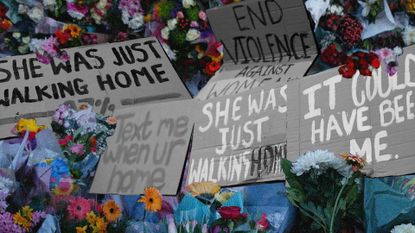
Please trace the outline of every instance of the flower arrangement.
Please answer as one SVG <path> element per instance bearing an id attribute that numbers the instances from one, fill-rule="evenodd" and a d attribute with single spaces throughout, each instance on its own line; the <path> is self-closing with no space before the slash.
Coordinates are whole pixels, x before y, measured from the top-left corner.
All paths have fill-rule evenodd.
<path id="1" fill-rule="evenodd" d="M 338 71 L 344 78 L 352 78 L 357 71 L 364 76 L 371 76 L 372 70 L 377 69 L 383 64 L 383 68 L 392 77 L 397 71 L 397 57 L 402 54 L 402 47 L 411 45 L 415 43 L 413 29 L 412 25 L 414 21 L 412 6 L 412 1 L 390 0 L 391 1 L 375 0 L 364 0 L 360 1 L 350 0 L 332 0 L 328 1 L 316 0 L 306 0 L 306 6 L 312 17 L 316 25 L 315 34 L 320 45 L 321 55 L 319 60 L 321 64 L 327 68 L 341 66 Z"/>
<path id="2" fill-rule="evenodd" d="M 172 62 L 180 77 L 185 80 L 189 80 L 196 75 L 202 75 L 208 78 L 212 76 L 220 67 L 222 63 L 223 53 L 221 45 L 216 40 L 209 26 L 206 13 L 198 6 L 194 0 L 173 1 L 171 0 L 163 0 L 155 4 L 149 17 L 153 19 L 152 23 L 148 24 L 147 29 L 148 33 L 159 38 L 163 43 L 163 47 L 167 52 Z"/>
<path id="3" fill-rule="evenodd" d="M 358 226 L 362 219 L 363 214 L 362 195 L 361 189 L 359 185 L 362 177 L 360 170 L 364 165 L 364 161 L 360 158 L 356 156 L 348 154 L 344 154 L 337 156 L 327 151 L 317 150 L 318 151 L 308 152 L 301 156 L 293 163 L 285 159 L 282 163 L 282 167 L 288 183 L 287 196 L 291 203 L 300 210 L 301 216 L 299 224 L 299 229 L 310 229 L 310 232 L 338 232 L 352 226 Z"/>

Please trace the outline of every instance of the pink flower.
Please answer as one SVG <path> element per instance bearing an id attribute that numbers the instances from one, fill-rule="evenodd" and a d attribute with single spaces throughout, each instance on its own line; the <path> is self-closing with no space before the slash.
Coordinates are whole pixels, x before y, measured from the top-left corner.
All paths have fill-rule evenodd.
<path id="1" fill-rule="evenodd" d="M 84 154 L 84 146 L 81 144 L 75 143 L 77 144 L 73 144 L 70 149 L 70 152 L 81 156 Z"/>
<path id="2" fill-rule="evenodd" d="M 81 197 L 77 197 L 72 199 L 71 199 L 67 208 L 67 210 L 72 218 L 79 220 L 84 220 L 87 214 L 91 209 L 91 207 L 90 202 L 86 199 Z"/>
<path id="3" fill-rule="evenodd" d="M 194 21 L 193 22 L 192 20 L 190 25 L 193 29 L 194 28 L 200 27 L 199 26 L 198 22 Z"/>
<path id="4" fill-rule="evenodd" d="M 43 55 L 39 53 L 36 53 L 36 59 L 40 62 L 44 64 L 49 64 L 50 62 L 50 58 L 47 56 Z"/>
<path id="5" fill-rule="evenodd" d="M 177 17 L 178 19 L 183 18 L 184 18 L 184 15 L 182 11 L 178 11 L 177 13 Z"/>
<path id="6" fill-rule="evenodd" d="M 63 51 L 60 55 L 59 59 L 60 59 L 65 62 L 69 60 L 70 58 L 67 52 L 65 51 Z"/>
<path id="7" fill-rule="evenodd" d="M 376 53 L 380 58 L 382 60 L 383 60 L 387 63 L 388 63 L 387 61 L 391 59 L 392 58 L 394 54 L 392 49 L 388 48 L 384 48 L 377 50 Z"/>
<path id="8" fill-rule="evenodd" d="M 200 11 L 199 14 L 198 13 L 200 19 L 204 21 L 208 20 L 207 19 L 207 15 L 204 11 Z"/>
<path id="9" fill-rule="evenodd" d="M 260 231 L 266 231 L 269 227 L 269 222 L 268 222 L 266 214 L 262 214 L 260 219 L 257 222 L 257 229 Z"/>
<path id="10" fill-rule="evenodd" d="M 85 16 L 88 12 L 89 8 L 85 5 L 78 5 L 72 2 L 67 2 L 67 7 L 68 13 L 70 16 L 79 20 L 85 17 Z"/>
<path id="11" fill-rule="evenodd" d="M 41 46 L 43 50 L 51 56 L 53 57 L 57 56 L 57 48 L 58 42 L 56 38 L 52 36 L 45 40 L 44 40 Z"/>

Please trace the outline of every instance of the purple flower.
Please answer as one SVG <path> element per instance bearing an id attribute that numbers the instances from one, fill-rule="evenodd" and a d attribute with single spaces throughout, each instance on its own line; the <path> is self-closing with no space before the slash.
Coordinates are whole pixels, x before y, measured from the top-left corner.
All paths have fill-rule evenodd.
<path id="1" fill-rule="evenodd" d="M 25 230 L 19 226 L 14 224 L 13 220 L 13 216 L 11 213 L 7 212 L 0 214 L 0 233 L 25 233 Z"/>
<path id="2" fill-rule="evenodd" d="M 393 76 L 397 73 L 397 69 L 396 67 L 398 66 L 389 64 L 387 66 L 387 72 L 389 76 Z"/>
<path id="3" fill-rule="evenodd" d="M 34 213 L 33 211 L 32 218 L 32 223 L 35 225 L 39 224 L 46 216 L 46 213 L 42 211 L 35 211 Z"/>
<path id="4" fill-rule="evenodd" d="M 78 155 L 81 156 L 86 152 L 84 152 L 84 148 L 83 144 L 80 144 L 76 143 L 72 145 L 70 149 L 70 152 Z"/>
<path id="5" fill-rule="evenodd" d="M 36 57 L 38 61 L 44 64 L 48 64 L 50 63 L 50 59 L 49 57 L 39 53 L 36 53 Z"/>
<path id="6" fill-rule="evenodd" d="M 58 53 L 57 50 L 58 41 L 57 40 L 55 37 L 52 36 L 47 39 L 43 41 L 42 46 L 41 46 L 43 50 L 51 56 L 54 57 L 56 57 Z"/>

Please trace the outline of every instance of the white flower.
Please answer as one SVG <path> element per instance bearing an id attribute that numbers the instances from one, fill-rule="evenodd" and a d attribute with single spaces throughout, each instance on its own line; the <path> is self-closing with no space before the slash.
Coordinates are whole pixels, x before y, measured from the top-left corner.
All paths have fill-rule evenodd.
<path id="1" fill-rule="evenodd" d="M 189 30 L 186 35 L 186 40 L 190 42 L 194 41 L 200 38 L 200 33 L 201 35 L 200 31 L 199 31 L 195 29 L 189 29 Z"/>
<path id="2" fill-rule="evenodd" d="M 30 9 L 28 13 L 29 18 L 35 22 L 35 23 L 39 23 L 43 18 L 44 16 L 44 14 L 43 10 L 37 7 L 34 7 Z"/>
<path id="3" fill-rule="evenodd" d="M 107 0 L 100 0 L 96 6 L 98 6 L 96 7 L 102 10 L 104 10 L 107 4 Z"/>
<path id="4" fill-rule="evenodd" d="M 339 15 L 343 15 L 343 7 L 339 5 L 333 5 L 331 6 L 330 6 L 329 10 L 328 8 L 329 13 Z"/>
<path id="5" fill-rule="evenodd" d="M 2 176 L 0 176 L 0 190 L 5 193 L 7 194 L 11 192 L 12 191 L 13 191 L 15 184 L 12 180 Z"/>
<path id="6" fill-rule="evenodd" d="M 168 40 L 169 39 L 170 29 L 168 27 L 164 27 L 161 31 L 161 36 L 164 40 Z"/>
<path id="7" fill-rule="evenodd" d="M 172 19 L 171 19 L 167 21 L 168 28 L 171 30 L 174 30 L 175 29 L 178 22 L 176 18 Z"/>
<path id="8" fill-rule="evenodd" d="M 195 1 L 193 0 L 182 0 L 182 4 L 184 8 L 189 8 L 196 5 Z"/>
<path id="9" fill-rule="evenodd" d="M 393 50 L 394 55 L 396 56 L 400 56 L 403 52 L 402 48 L 398 46 L 396 46 Z"/>
<path id="10" fill-rule="evenodd" d="M 128 24 L 130 20 L 130 16 L 128 12 L 129 11 L 122 11 L 122 18 L 121 18 L 124 24 L 128 25 Z"/>
<path id="11" fill-rule="evenodd" d="M 369 14 L 371 10 L 373 4 L 374 4 L 379 0 L 369 0 L 361 1 L 359 0 L 358 3 L 362 6 L 362 10 L 361 14 L 363 17 L 367 17 Z"/>
<path id="12" fill-rule="evenodd" d="M 336 170 L 340 174 L 345 177 L 350 177 L 351 173 L 351 166 L 347 165 L 345 161 L 334 154 L 326 150 L 316 150 L 318 151 L 308 152 L 298 158 L 297 161 L 292 164 L 292 172 L 299 176 L 310 171 L 312 169 L 316 169 L 318 174 L 320 175 L 325 172 L 328 168 L 332 168 Z"/>
<path id="13" fill-rule="evenodd" d="M 84 18 L 85 16 L 84 14 L 78 11 L 72 10 L 68 10 L 68 14 L 73 18 L 80 20 Z"/>
<path id="14" fill-rule="evenodd" d="M 25 36 L 27 37 L 22 37 L 22 42 L 25 44 L 29 44 L 31 39 L 30 36 Z"/>
<path id="15" fill-rule="evenodd" d="M 137 30 L 141 28 L 144 24 L 144 18 L 142 14 L 137 13 L 134 18 L 130 20 L 128 24 L 129 28 L 134 29 L 132 30 Z"/>
<path id="16" fill-rule="evenodd" d="M 391 231 L 391 233 L 414 233 L 415 231 L 415 226 L 411 224 L 400 224 L 402 225 L 395 226 Z"/>
<path id="17" fill-rule="evenodd" d="M 305 3 L 305 5 L 307 9 L 312 17 L 316 25 L 318 25 L 319 20 L 321 16 L 323 16 L 326 12 L 330 5 L 330 1 L 328 0 L 307 0 Z"/>
<path id="18" fill-rule="evenodd" d="M 406 45 L 408 46 L 414 43 L 415 43 L 415 27 L 409 26 L 408 26 L 403 33 L 403 39 Z"/>
<path id="19" fill-rule="evenodd" d="M 12 35 L 13 38 L 18 39 L 21 37 L 21 33 L 19 32 L 13 32 Z"/>
<path id="20" fill-rule="evenodd" d="M 29 46 L 30 50 L 30 51 L 35 52 L 43 53 L 42 45 L 43 41 L 44 40 L 33 38 L 30 42 Z"/>
<path id="21" fill-rule="evenodd" d="M 43 0 L 43 4 L 47 9 L 52 10 L 53 10 L 56 4 L 56 0 Z"/>
<path id="22" fill-rule="evenodd" d="M 27 14 L 29 10 L 29 7 L 25 5 L 19 4 L 18 9 L 18 14 L 23 14 L 21 15 L 26 14 Z"/>

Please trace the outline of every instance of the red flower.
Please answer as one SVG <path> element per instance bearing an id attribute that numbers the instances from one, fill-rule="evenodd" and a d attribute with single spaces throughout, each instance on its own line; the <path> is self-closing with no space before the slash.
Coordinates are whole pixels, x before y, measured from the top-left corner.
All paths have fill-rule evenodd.
<path id="1" fill-rule="evenodd" d="M 221 64 L 222 63 L 213 61 L 211 62 L 210 62 L 205 66 L 204 71 L 207 75 L 212 76 L 216 73 L 216 71 L 220 69 L 221 65 Z"/>
<path id="2" fill-rule="evenodd" d="M 331 44 L 324 50 L 321 56 L 321 60 L 325 63 L 326 63 L 332 66 L 337 66 L 343 63 L 346 57 L 346 55 L 343 51 L 339 52 L 335 44 Z"/>
<path id="3" fill-rule="evenodd" d="M 354 62 L 353 61 L 349 61 L 349 62 L 339 68 L 339 73 L 345 78 L 352 78 L 353 76 L 356 72 L 356 67 Z"/>
<path id="4" fill-rule="evenodd" d="M 59 139 L 59 142 L 58 140 L 59 145 L 63 146 L 67 146 L 70 141 L 72 141 L 73 138 L 72 135 L 68 135 L 63 139 Z"/>
<path id="5" fill-rule="evenodd" d="M 0 18 L 0 29 L 5 30 L 9 29 L 12 25 L 12 24 L 9 20 L 5 18 L 1 19 L 1 16 Z"/>
<path id="6" fill-rule="evenodd" d="M 369 56 L 369 61 L 371 66 L 376 69 L 380 67 L 380 61 L 377 54 L 376 54 L 372 52 L 370 54 L 369 52 L 368 58 Z"/>
<path id="7" fill-rule="evenodd" d="M 260 220 L 258 220 L 257 225 L 257 229 L 260 231 L 266 231 L 269 227 L 269 222 L 268 222 L 266 214 L 262 214 Z"/>
<path id="8" fill-rule="evenodd" d="M 5 17 L 8 10 L 8 9 L 5 5 L 1 4 L 0 5 L 0 18 L 4 18 Z"/>
<path id="9" fill-rule="evenodd" d="M 247 217 L 247 214 L 245 213 L 240 213 L 241 209 L 239 207 L 235 206 L 227 207 L 226 206 L 218 209 L 218 211 L 222 218 L 225 219 L 233 220 L 242 219 Z"/>
<path id="10" fill-rule="evenodd" d="M 343 18 L 339 26 L 339 31 L 343 39 L 349 47 L 354 47 L 352 46 L 361 40 L 361 35 L 363 31 L 363 27 L 359 21 L 353 17 L 348 15 L 344 17 Z"/>
<path id="11" fill-rule="evenodd" d="M 95 136 L 94 136 L 92 137 L 91 137 L 89 141 L 90 151 L 92 152 L 96 152 L 96 150 L 97 140 Z"/>
<path id="12" fill-rule="evenodd" d="M 55 35 L 57 38 L 59 42 L 59 43 L 63 45 L 67 43 L 71 38 L 70 31 L 69 34 L 67 30 L 63 31 L 61 30 L 57 30 L 55 33 Z"/>

